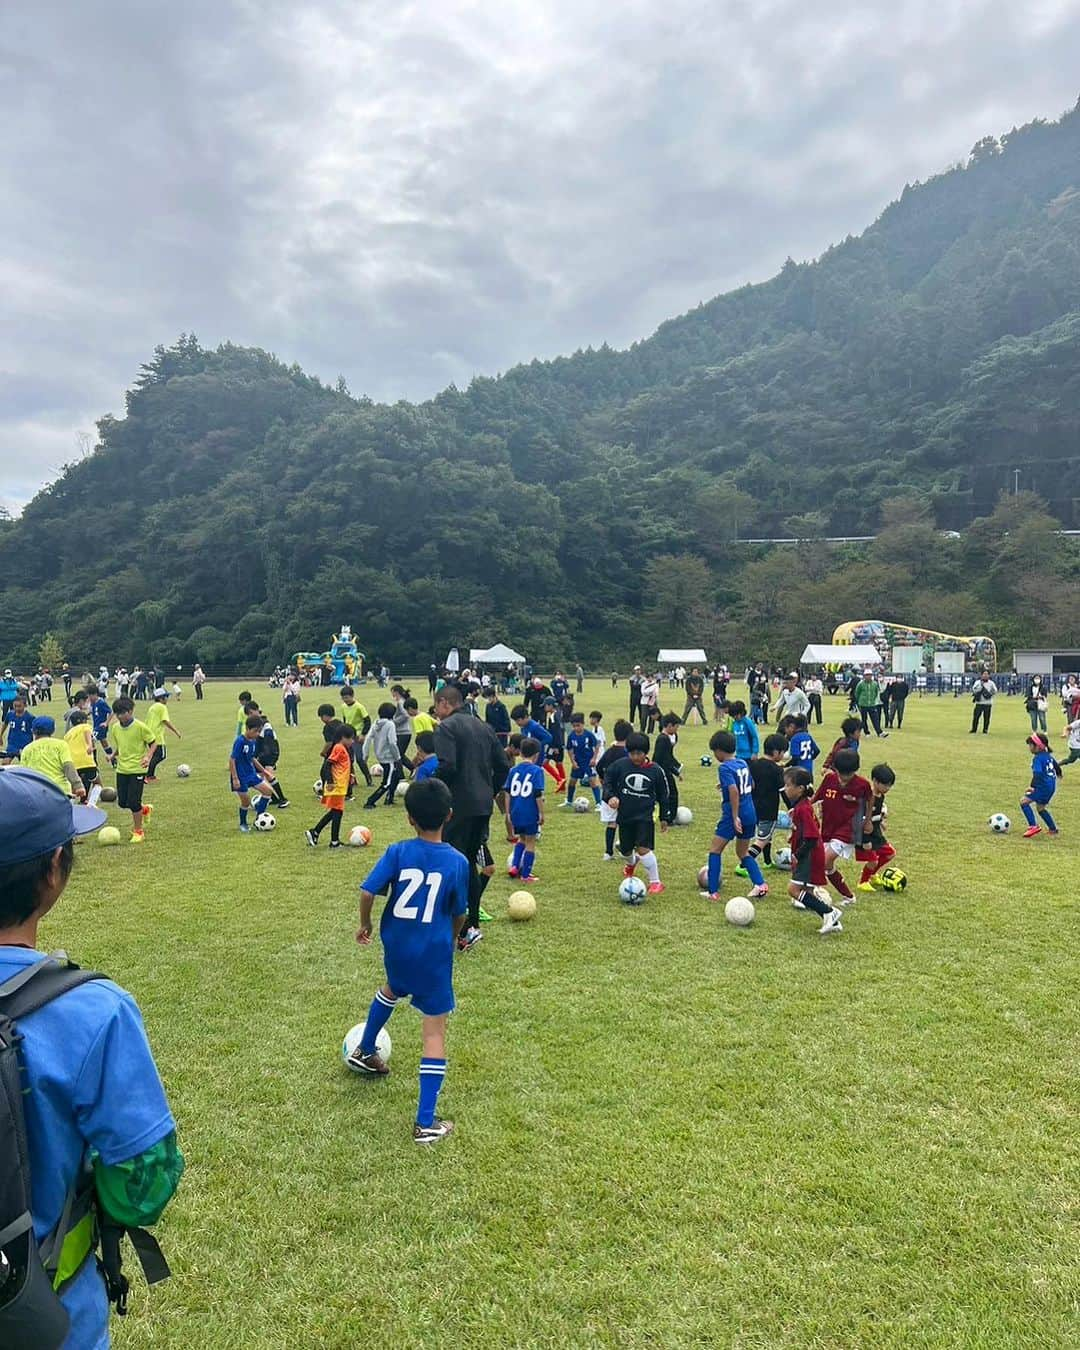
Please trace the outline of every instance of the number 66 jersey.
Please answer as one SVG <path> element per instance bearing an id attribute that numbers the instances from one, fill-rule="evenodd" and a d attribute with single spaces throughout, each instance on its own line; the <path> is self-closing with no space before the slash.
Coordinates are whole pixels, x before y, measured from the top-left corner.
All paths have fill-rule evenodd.
<path id="1" fill-rule="evenodd" d="M 379 924 L 388 984 L 398 997 L 409 995 L 419 1011 L 434 1016 L 453 1010 L 452 978 L 455 918 L 466 912 L 468 904 L 469 874 L 467 859 L 449 844 L 413 839 L 391 844 L 362 884 L 362 889 L 374 895 L 390 890 Z"/>

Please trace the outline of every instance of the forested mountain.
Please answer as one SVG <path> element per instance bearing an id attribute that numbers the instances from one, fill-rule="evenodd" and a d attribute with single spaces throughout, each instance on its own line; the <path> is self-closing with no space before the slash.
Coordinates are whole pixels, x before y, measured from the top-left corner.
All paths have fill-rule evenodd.
<path id="1" fill-rule="evenodd" d="M 0 522 L 0 659 L 30 663 L 44 629 L 57 633 L 70 659 L 269 663 L 324 642 L 338 622 L 352 622 L 364 649 L 398 667 L 421 664 L 451 645 L 507 639 L 545 663 L 577 657 L 597 665 L 638 655 L 658 640 L 708 642 L 721 657 L 787 656 L 807 638 L 827 639 L 837 621 L 871 615 L 964 632 L 990 632 L 1003 648 L 1044 641 L 1080 646 L 1080 557 L 1055 526 L 1080 527 L 1080 105 L 1057 123 L 1038 122 L 976 145 L 967 163 L 905 191 L 870 228 L 807 265 L 789 261 L 774 279 L 711 300 L 622 353 L 604 346 L 448 389 L 424 405 L 377 405 L 321 383 L 264 352 L 227 345 L 209 352 L 191 336 L 156 351 L 127 396 L 125 417 L 101 421 L 99 447 L 36 497 L 17 522 Z M 769 547 L 742 542 L 749 538 L 877 533 L 873 545 Z"/>

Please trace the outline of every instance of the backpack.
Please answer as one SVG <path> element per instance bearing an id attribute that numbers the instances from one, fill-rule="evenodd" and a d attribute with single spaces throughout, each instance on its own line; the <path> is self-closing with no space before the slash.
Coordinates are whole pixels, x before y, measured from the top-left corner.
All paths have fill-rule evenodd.
<path id="1" fill-rule="evenodd" d="M 60 953 L 22 968 L 0 986 L 0 1344 L 7 1350 L 57 1350 L 67 1337 L 70 1319 L 57 1293 L 77 1273 L 100 1245 L 98 1260 L 110 1300 L 120 1315 L 126 1314 L 128 1283 L 121 1270 L 120 1242 L 125 1232 L 130 1236 L 149 1284 L 169 1277 L 169 1269 L 154 1237 L 144 1229 L 128 1229 L 108 1221 L 98 1208 L 92 1168 L 86 1164 L 65 1199 L 60 1221 L 39 1245 L 35 1244 L 32 1222 L 30 1161 L 23 1103 L 23 1071 L 19 1055 L 18 1020 L 82 984 L 107 977 L 81 969 Z"/>

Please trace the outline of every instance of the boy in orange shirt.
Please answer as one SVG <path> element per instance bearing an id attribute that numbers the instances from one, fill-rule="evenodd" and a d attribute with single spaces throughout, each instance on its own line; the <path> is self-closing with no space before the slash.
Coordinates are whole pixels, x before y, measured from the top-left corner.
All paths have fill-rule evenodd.
<path id="1" fill-rule="evenodd" d="M 329 824 L 331 836 L 330 849 L 341 848 L 340 832 L 346 796 L 349 788 L 352 772 L 352 752 L 356 731 L 351 725 L 340 723 L 330 723 L 327 729 L 329 742 L 323 771 L 324 791 L 321 800 L 326 810 L 324 815 L 314 827 L 305 831 L 305 838 L 310 846 L 316 846 L 320 832 Z"/>

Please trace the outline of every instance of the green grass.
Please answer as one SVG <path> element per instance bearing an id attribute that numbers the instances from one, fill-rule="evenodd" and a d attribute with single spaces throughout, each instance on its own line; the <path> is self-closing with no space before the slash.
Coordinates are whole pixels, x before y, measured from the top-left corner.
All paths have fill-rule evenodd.
<path id="1" fill-rule="evenodd" d="M 861 896 L 839 937 L 818 938 L 813 917 L 790 910 L 779 875 L 752 928 L 737 931 L 697 895 L 695 880 L 715 820 L 715 772 L 698 766 L 708 729 L 683 731 L 684 799 L 697 813 L 692 827 L 663 836 L 658 850 L 667 892 L 636 911 L 617 903 L 618 864 L 603 864 L 598 817 L 551 811 L 538 858 L 537 920 L 516 926 L 501 918 L 512 882 L 493 880 L 484 943 L 458 965 L 443 1109 L 459 1126 L 453 1139 L 428 1151 L 411 1145 L 420 1019 L 403 1007 L 391 1021 L 394 1072 L 386 1082 L 361 1081 L 342 1068 L 338 1045 L 381 981 L 380 950 L 354 944 L 357 887 L 377 849 L 405 832 L 404 812 L 377 809 L 373 850 L 309 850 L 301 832 L 319 813 L 311 792 L 320 734 L 309 694 L 299 732 L 283 728 L 277 692 L 260 689 L 284 744 L 280 776 L 293 801 L 272 835 L 239 836 L 225 769 L 239 686 L 213 685 L 205 702 L 173 705 L 184 743 L 171 741 L 145 848 L 81 846 L 75 877 L 40 939 L 110 973 L 138 996 L 177 1119 L 189 1170 L 159 1229 L 175 1278 L 150 1293 L 139 1282 L 129 1318 L 114 1325 L 119 1347 L 802 1346 L 1074 1346 L 1080 1343 L 1076 1070 L 1080 992 L 1074 878 L 1080 785 L 1067 776 L 1055 800 L 1062 838 L 1021 840 L 1016 803 L 1028 777 L 1023 706 L 1000 699 L 990 737 L 966 735 L 967 700 L 912 699 L 904 732 L 869 748 L 864 764 L 885 753 L 900 775 L 890 800 L 890 835 L 911 883 L 903 896 Z M 626 695 L 595 681 L 578 705 L 604 708 L 608 730 Z M 1015 821 L 1012 836 L 990 836 L 984 820 L 1001 808 Z M 826 701 L 826 744 L 844 715 L 837 699 Z M 173 774 L 182 758 L 195 769 L 186 783 Z"/>

